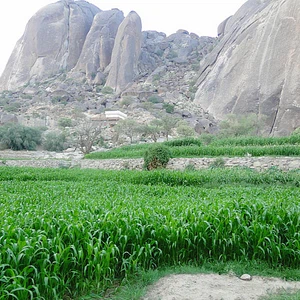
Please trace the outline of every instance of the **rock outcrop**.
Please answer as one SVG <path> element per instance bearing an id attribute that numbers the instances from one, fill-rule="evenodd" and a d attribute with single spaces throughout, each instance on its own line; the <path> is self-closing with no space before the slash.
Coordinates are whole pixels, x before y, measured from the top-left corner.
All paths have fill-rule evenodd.
<path id="1" fill-rule="evenodd" d="M 94 19 L 92 26 L 87 36 L 81 55 L 75 68 L 76 71 L 80 71 L 86 74 L 89 79 L 96 80 L 96 83 L 101 83 L 102 74 L 101 74 L 110 63 L 116 35 L 119 27 L 124 18 L 123 12 L 117 9 L 107 11 L 103 11 L 97 14 Z"/>
<path id="2" fill-rule="evenodd" d="M 142 35 L 142 24 L 140 18 L 136 12 L 132 11 L 129 14 L 120 25 L 115 41 L 115 45 L 113 49 L 111 61 L 109 68 L 109 74 L 106 82 L 106 86 L 113 88 L 118 93 L 128 86 L 128 84 L 132 83 L 138 73 L 138 63 L 141 51 Z"/>
<path id="3" fill-rule="evenodd" d="M 5 90 L 14 89 L 31 81 L 38 81 L 46 78 L 63 71 L 68 71 L 75 67 L 81 52 L 95 15 L 101 10 L 97 7 L 85 1 L 77 1 L 65 0 L 48 5 L 40 10 L 31 18 L 26 27 L 25 33 L 17 43 L 0 80 L 0 90 Z"/>
<path id="4" fill-rule="evenodd" d="M 291 132 L 300 125 L 300 100 L 299 96 L 300 88 L 300 7 L 299 0 L 249 0 L 240 8 L 236 14 L 219 26 L 221 38 L 217 46 L 201 65 L 199 78 L 197 82 L 198 90 L 194 101 L 219 119 L 223 119 L 228 113 L 241 114 L 255 113 L 260 116 L 266 116 L 267 125 L 265 129 L 266 133 L 273 135 L 284 135 Z"/>

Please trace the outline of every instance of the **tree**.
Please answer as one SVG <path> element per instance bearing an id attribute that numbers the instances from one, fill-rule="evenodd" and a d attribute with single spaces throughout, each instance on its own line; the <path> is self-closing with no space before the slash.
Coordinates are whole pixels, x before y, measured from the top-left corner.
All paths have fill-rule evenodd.
<path id="1" fill-rule="evenodd" d="M 42 130 L 38 128 L 24 126 L 19 124 L 14 124 L 10 123 L 0 127 L 0 142 L 7 145 L 8 148 L 14 150 L 35 150 L 37 146 L 41 144 L 42 139 L 41 138 L 42 134 Z"/>
<path id="2" fill-rule="evenodd" d="M 101 134 L 101 128 L 100 124 L 95 124 L 92 120 L 85 118 L 79 121 L 75 129 L 75 141 L 76 145 L 84 154 L 88 154 L 89 153 L 93 150 L 93 146 L 95 146 L 102 139 Z"/>
<path id="3" fill-rule="evenodd" d="M 220 123 L 220 130 L 219 135 L 226 137 L 243 136 L 259 135 L 261 131 L 265 122 L 265 116 L 259 116 L 255 114 L 244 115 L 240 115 L 231 114 L 227 115 L 226 119 Z"/>
<path id="4" fill-rule="evenodd" d="M 190 126 L 189 125 L 186 121 L 180 121 L 177 123 L 177 127 L 176 130 L 178 135 L 182 137 L 191 137 L 195 136 L 195 130 Z"/>
<path id="5" fill-rule="evenodd" d="M 159 124 L 158 120 L 154 120 L 149 123 L 151 124 L 147 124 L 141 127 L 141 132 L 144 136 L 149 137 L 156 143 L 160 135 L 161 129 L 160 122 Z"/>
<path id="6" fill-rule="evenodd" d="M 136 137 L 140 132 L 140 126 L 142 126 L 135 121 L 136 120 L 131 119 L 127 118 L 129 119 L 120 120 L 115 127 L 116 132 L 120 135 L 123 135 L 129 138 L 130 139 L 130 143 L 133 143 L 134 137 Z"/>
<path id="7" fill-rule="evenodd" d="M 157 120 L 158 123 L 161 128 L 161 130 L 164 134 L 166 137 L 167 142 L 169 137 L 169 136 L 172 132 L 172 131 L 176 126 L 179 121 L 179 119 L 174 117 L 175 116 L 168 115 L 164 114 L 166 115 L 161 115 L 159 120 Z"/>
<path id="8" fill-rule="evenodd" d="M 48 151 L 62 152 L 65 148 L 66 150 L 66 135 L 63 133 L 57 131 L 53 131 L 45 134 L 43 141 L 43 148 Z"/>

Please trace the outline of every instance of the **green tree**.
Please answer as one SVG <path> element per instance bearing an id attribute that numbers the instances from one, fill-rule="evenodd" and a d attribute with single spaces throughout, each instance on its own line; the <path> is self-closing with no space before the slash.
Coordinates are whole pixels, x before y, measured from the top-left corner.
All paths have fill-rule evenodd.
<path id="1" fill-rule="evenodd" d="M 130 139 L 130 143 L 133 143 L 134 137 L 136 137 L 140 132 L 140 127 L 141 125 L 134 120 L 129 118 L 122 120 L 119 121 L 115 127 L 115 129 L 118 135 L 123 135 L 129 138 Z"/>
<path id="2" fill-rule="evenodd" d="M 73 125 L 72 119 L 70 118 L 63 117 L 59 119 L 58 122 L 59 127 L 65 128 L 68 127 L 72 127 Z"/>
<path id="3" fill-rule="evenodd" d="M 147 124 L 141 127 L 141 134 L 142 134 L 147 137 L 149 137 L 155 142 L 157 142 L 158 138 L 160 137 L 161 127 L 159 122 L 156 122 L 159 120 L 154 120 L 149 123 L 151 124 Z"/>
<path id="4" fill-rule="evenodd" d="M 157 123 L 161 128 L 161 130 L 165 136 L 167 141 L 168 141 L 169 136 L 176 127 L 178 122 L 179 122 L 179 119 L 175 117 L 170 115 L 164 114 L 165 115 L 160 115 L 160 117 L 157 122 L 159 123 Z"/>
<path id="5" fill-rule="evenodd" d="M 177 134 L 181 137 L 191 137 L 195 136 L 195 130 L 185 121 L 179 121 L 177 124 L 177 129 L 176 127 Z"/>
<path id="6" fill-rule="evenodd" d="M 223 137 L 245 136 L 249 136 L 260 135 L 262 129 L 265 123 L 265 116 L 259 116 L 255 114 L 241 115 L 229 114 L 224 121 L 220 122 L 220 128 L 219 135 Z"/>
<path id="7" fill-rule="evenodd" d="M 55 131 L 51 132 L 49 132 L 44 135 L 43 142 L 42 144 L 44 149 L 48 151 L 51 151 L 60 152 L 67 148 L 66 141 L 66 135 L 63 133 L 57 131 L 53 132 Z"/>
<path id="8" fill-rule="evenodd" d="M 42 130 L 38 128 L 24 126 L 19 124 L 14 124 L 10 123 L 0 127 L 0 142 L 7 145 L 8 148 L 14 150 L 35 150 L 37 146 L 41 144 L 42 138 Z"/>

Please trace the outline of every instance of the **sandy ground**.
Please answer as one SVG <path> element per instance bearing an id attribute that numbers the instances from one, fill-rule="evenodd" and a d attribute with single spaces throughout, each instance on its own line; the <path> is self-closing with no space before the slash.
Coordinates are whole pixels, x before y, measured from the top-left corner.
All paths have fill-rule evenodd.
<path id="1" fill-rule="evenodd" d="M 289 282 L 273 278 L 254 277 L 249 281 L 244 281 L 235 276 L 208 274 L 203 274 L 191 275 L 186 274 L 182 275 L 171 275 L 161 279 L 154 285 L 150 287 L 148 293 L 142 300 L 255 300 L 260 299 L 260 297 L 270 294 L 274 294 L 283 291 L 293 291 L 300 290 L 300 282 Z"/>

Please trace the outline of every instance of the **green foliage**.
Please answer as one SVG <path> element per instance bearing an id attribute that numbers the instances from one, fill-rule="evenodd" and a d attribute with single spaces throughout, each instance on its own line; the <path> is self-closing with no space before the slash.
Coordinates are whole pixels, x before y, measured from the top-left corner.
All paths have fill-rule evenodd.
<path id="1" fill-rule="evenodd" d="M 210 163 L 209 167 L 212 168 L 224 168 L 225 166 L 225 160 L 221 157 L 216 158 L 212 163 Z"/>
<path id="2" fill-rule="evenodd" d="M 26 99 L 30 100 L 34 97 L 31 95 L 22 93 L 20 96 L 22 99 Z"/>
<path id="3" fill-rule="evenodd" d="M 163 103 L 163 99 L 161 97 L 154 95 L 153 95 L 148 98 L 148 102 L 155 104 L 159 103 Z"/>
<path id="4" fill-rule="evenodd" d="M 6 104 L 3 106 L 3 110 L 7 112 L 18 112 L 21 106 L 21 104 L 17 102 L 13 102 L 11 103 Z"/>
<path id="5" fill-rule="evenodd" d="M 134 139 L 140 132 L 140 126 L 135 120 L 128 118 L 127 119 L 121 120 L 119 121 L 115 127 L 115 129 L 118 135 L 122 135 L 127 137 L 129 138 L 131 143 L 132 143 Z"/>
<path id="6" fill-rule="evenodd" d="M 72 127 L 73 125 L 72 119 L 70 118 L 63 117 L 64 118 L 60 118 L 58 121 L 59 128 L 60 127 L 64 128 L 68 127 Z"/>
<path id="7" fill-rule="evenodd" d="M 191 137 L 186 137 L 188 138 L 176 139 L 169 141 L 164 142 L 163 144 L 169 147 L 173 147 L 188 146 L 202 146 L 202 142 L 198 139 Z"/>
<path id="8" fill-rule="evenodd" d="M 101 94 L 105 94 L 109 95 L 114 93 L 114 89 L 108 86 L 104 86 L 101 91 L 103 93 Z"/>
<path id="9" fill-rule="evenodd" d="M 172 50 L 170 50 L 169 54 L 167 56 L 168 59 L 173 59 L 178 57 L 178 53 L 176 51 Z"/>
<path id="10" fill-rule="evenodd" d="M 28 127 L 17 124 L 7 124 L 0 127 L 0 142 L 6 144 L 9 149 L 16 150 L 35 150 L 37 145 L 41 145 L 41 138 L 42 132 L 39 128 Z"/>
<path id="11" fill-rule="evenodd" d="M 219 135 L 223 137 L 249 136 L 258 135 L 259 135 L 262 128 L 264 124 L 264 117 L 259 117 L 255 114 L 243 115 L 239 115 L 229 114 L 226 119 L 220 123 L 220 130 Z"/>
<path id="12" fill-rule="evenodd" d="M 104 291 L 115 283 L 143 271 L 187 264 L 201 267 L 208 262 L 218 265 L 234 261 L 255 262 L 280 271 L 285 267 L 295 271 L 294 279 L 299 278 L 300 257 L 299 233 L 300 229 L 299 216 L 300 212 L 299 199 L 300 172 L 259 172 L 241 169 L 216 169 L 191 172 L 178 172 L 162 170 L 150 172 L 15 168 L 0 167 L 1 219 L 0 256 L 1 260 L 0 273 L 0 299 L 76 299 L 83 293 L 93 289 L 98 298 L 104 298 Z"/>
<path id="13" fill-rule="evenodd" d="M 165 136 L 167 141 L 169 136 L 172 132 L 175 127 L 176 127 L 178 122 L 179 122 L 179 119 L 175 117 L 170 115 L 164 114 L 165 115 L 161 115 L 159 119 L 156 121 L 159 126 L 161 127 L 161 131 L 163 132 Z"/>
<path id="14" fill-rule="evenodd" d="M 206 156 L 211 157 L 226 156 L 230 157 L 251 155 L 252 156 L 300 156 L 300 149 L 296 138 L 294 141 L 293 139 L 273 138 L 274 145 L 270 144 L 260 146 L 260 145 L 233 146 L 229 144 L 225 144 L 225 140 L 219 140 L 223 142 L 215 146 L 213 141 L 211 145 L 203 145 L 203 140 L 200 135 L 200 139 L 191 138 L 167 141 L 161 144 L 171 147 L 172 157 L 204 157 Z M 96 159 L 119 158 L 142 158 L 148 145 L 149 144 L 143 144 L 141 145 L 135 145 L 129 148 L 127 147 L 122 147 L 103 152 L 96 152 L 85 158 Z M 283 143 L 287 141 L 287 144 L 276 144 L 279 143 Z M 295 144 L 290 144 L 292 139 Z"/>
<path id="15" fill-rule="evenodd" d="M 166 167 L 168 163 L 171 156 L 171 152 L 170 152 L 169 148 L 163 145 L 156 144 L 151 146 L 147 150 L 144 155 L 144 169 L 150 170 L 164 168 Z"/>
<path id="16" fill-rule="evenodd" d="M 167 103 L 163 103 L 163 110 L 164 108 L 166 112 L 170 114 L 174 113 L 175 108 L 174 105 Z"/>
<path id="17" fill-rule="evenodd" d="M 121 102 L 120 100 L 120 105 L 123 106 L 127 107 L 131 105 L 134 101 L 134 98 L 130 96 L 123 96 Z"/>
<path id="18" fill-rule="evenodd" d="M 66 149 L 67 148 L 66 141 L 66 135 L 60 132 L 48 132 L 50 133 L 45 134 L 42 145 L 45 150 L 50 151 L 60 152 Z"/>
<path id="19" fill-rule="evenodd" d="M 215 135 L 207 133 L 204 133 L 200 135 L 199 139 L 201 140 L 204 145 L 208 145 L 212 143 L 215 139 L 216 140 L 217 137 Z"/>
<path id="20" fill-rule="evenodd" d="M 299 127 L 293 131 L 291 135 L 294 136 L 300 136 L 300 127 Z"/>
<path id="21" fill-rule="evenodd" d="M 283 145 L 295 145 L 300 144 L 300 136 L 296 134 L 297 135 L 293 135 L 285 137 L 268 137 L 246 136 L 237 137 L 225 138 L 214 138 L 212 142 L 210 144 L 214 146 L 265 146 L 269 146 L 274 145 L 272 146 Z M 202 134 L 200 138 L 202 139 Z"/>
<path id="22" fill-rule="evenodd" d="M 191 137 L 195 136 L 195 131 L 192 127 L 187 124 L 180 124 L 176 129 L 178 135 L 182 137 Z"/>
<path id="23" fill-rule="evenodd" d="M 148 137 L 149 137 L 155 142 L 157 142 L 158 138 L 159 138 L 161 129 L 158 123 L 156 122 L 151 121 L 150 124 L 143 125 L 140 132 L 143 136 Z"/>

